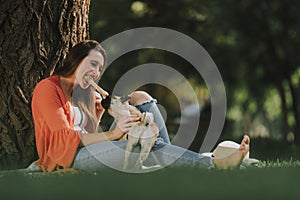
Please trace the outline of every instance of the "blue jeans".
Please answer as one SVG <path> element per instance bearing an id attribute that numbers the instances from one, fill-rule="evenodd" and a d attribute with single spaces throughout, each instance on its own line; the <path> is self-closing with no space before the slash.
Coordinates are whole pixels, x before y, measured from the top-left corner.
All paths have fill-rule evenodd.
<path id="1" fill-rule="evenodd" d="M 158 165 L 162 167 L 198 167 L 210 169 L 211 168 L 215 168 L 211 157 L 204 156 L 200 154 L 171 144 L 165 124 L 160 112 L 156 104 L 156 100 L 153 99 L 140 105 L 136 106 L 141 112 L 149 112 L 153 113 L 155 121 L 159 127 L 159 136 L 146 161 L 145 164 L 149 166 Z M 103 169 L 109 167 L 122 170 L 124 159 L 127 141 L 108 141 L 86 146 L 79 149 L 78 150 L 73 163 L 73 168 L 83 170 L 93 171 Z M 132 153 L 131 159 L 137 159 L 139 155 L 139 146 Z M 115 125 L 115 121 L 112 126 L 112 129 Z"/>

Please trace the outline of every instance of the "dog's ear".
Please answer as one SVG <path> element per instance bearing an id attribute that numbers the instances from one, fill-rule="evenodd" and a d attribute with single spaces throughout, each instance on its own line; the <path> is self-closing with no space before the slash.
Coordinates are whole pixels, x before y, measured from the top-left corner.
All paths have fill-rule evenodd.
<path id="1" fill-rule="evenodd" d="M 102 99 L 101 104 L 104 109 L 108 110 L 110 108 L 111 100 L 111 96 L 108 96 L 104 99 Z"/>
<path id="2" fill-rule="evenodd" d="M 120 100 L 121 100 L 122 104 L 123 103 L 130 100 L 130 96 L 128 95 L 126 96 L 122 96 Z"/>

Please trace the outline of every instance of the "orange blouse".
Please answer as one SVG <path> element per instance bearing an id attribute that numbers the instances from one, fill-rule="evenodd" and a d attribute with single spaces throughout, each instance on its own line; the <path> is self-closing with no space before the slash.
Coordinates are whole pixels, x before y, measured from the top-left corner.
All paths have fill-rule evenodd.
<path id="1" fill-rule="evenodd" d="M 73 125 L 74 123 L 70 113 L 70 104 L 64 94 L 60 84 L 59 78 L 56 74 L 39 82 L 34 89 L 32 100 L 32 113 L 34 121 L 35 135 L 37 149 L 39 157 L 38 164 L 43 170 L 49 172 L 59 168 L 60 167 L 67 168 L 71 166 L 80 142 L 81 131 L 75 131 Z"/>

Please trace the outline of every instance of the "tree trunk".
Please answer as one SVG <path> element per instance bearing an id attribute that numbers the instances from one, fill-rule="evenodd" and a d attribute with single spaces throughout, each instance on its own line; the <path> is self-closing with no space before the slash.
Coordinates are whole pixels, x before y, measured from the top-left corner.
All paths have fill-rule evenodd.
<path id="1" fill-rule="evenodd" d="M 295 126 L 294 130 L 295 140 L 295 144 L 299 145 L 300 143 L 300 119 L 299 112 L 298 108 L 299 102 L 297 95 L 297 93 L 295 87 L 294 87 L 290 76 L 288 79 L 289 87 L 291 92 L 292 100 L 292 108 L 295 120 Z"/>
<path id="2" fill-rule="evenodd" d="M 281 101 L 281 107 L 282 125 L 283 131 L 284 131 L 283 135 L 286 139 L 287 134 L 291 131 L 290 130 L 288 123 L 288 110 L 287 105 L 285 92 L 283 84 L 277 84 L 277 89 L 278 89 Z"/>
<path id="3" fill-rule="evenodd" d="M 88 16 L 90 0 L 15 0 L 13 1 L 1 0 L 0 11 L 0 25 L 1 29 L 0 36 L 0 73 L 2 76 L 0 83 L 0 169 L 20 167 L 24 167 L 37 158 L 35 146 L 35 141 L 33 124 L 31 112 L 31 102 L 32 92 L 37 82 L 51 74 L 57 65 L 61 64 L 62 61 L 69 48 L 77 42 L 84 39 L 88 39 Z"/>

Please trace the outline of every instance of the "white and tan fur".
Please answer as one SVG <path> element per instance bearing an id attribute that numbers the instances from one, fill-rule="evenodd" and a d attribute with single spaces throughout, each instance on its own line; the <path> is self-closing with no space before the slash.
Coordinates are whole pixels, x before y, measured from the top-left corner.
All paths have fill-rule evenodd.
<path id="1" fill-rule="evenodd" d="M 159 129 L 157 125 L 154 121 L 153 114 L 146 112 L 142 113 L 134 106 L 130 105 L 126 99 L 125 101 L 120 97 L 114 95 L 111 99 L 110 106 L 108 110 L 109 114 L 118 120 L 121 116 L 127 116 L 131 114 L 138 115 L 141 119 L 139 123 L 135 125 L 128 131 L 127 136 L 128 141 L 127 143 L 124 162 L 123 169 L 129 168 L 128 167 L 130 154 L 137 145 L 140 145 L 141 151 L 138 159 L 135 164 L 135 169 L 142 169 L 143 163 L 147 158 L 157 138 L 159 133 Z"/>

